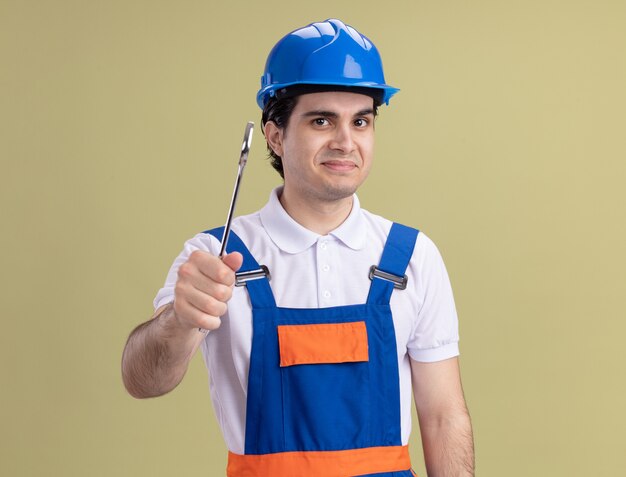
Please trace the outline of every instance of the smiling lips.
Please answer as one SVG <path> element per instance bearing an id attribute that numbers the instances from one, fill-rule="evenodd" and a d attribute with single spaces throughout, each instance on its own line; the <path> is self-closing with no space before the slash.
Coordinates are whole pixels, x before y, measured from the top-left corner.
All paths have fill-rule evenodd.
<path id="1" fill-rule="evenodd" d="M 357 168 L 357 165 L 353 161 L 343 160 L 330 160 L 322 163 L 322 167 L 323 166 L 333 171 L 340 172 L 348 172 L 353 170 Z"/>

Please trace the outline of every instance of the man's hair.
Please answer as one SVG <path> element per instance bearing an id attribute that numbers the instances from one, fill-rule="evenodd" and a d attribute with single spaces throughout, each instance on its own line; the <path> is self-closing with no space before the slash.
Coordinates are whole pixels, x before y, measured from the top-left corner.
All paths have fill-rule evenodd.
<path id="1" fill-rule="evenodd" d="M 274 122 L 278 128 L 285 130 L 287 128 L 291 115 L 297 104 L 298 99 L 300 95 L 314 92 L 335 91 L 339 91 L 352 92 L 367 95 L 373 97 L 373 103 L 374 116 L 376 117 L 378 113 L 378 108 L 382 102 L 382 96 L 379 91 L 368 88 L 363 88 L 343 87 L 323 85 L 316 86 L 306 85 L 297 85 L 299 86 L 280 90 L 277 94 L 268 101 L 263 110 L 261 124 L 263 132 L 265 124 L 270 121 Z M 280 175 L 284 180 L 284 174 L 282 158 L 275 153 L 267 141 L 268 153 L 271 165 Z"/>
<path id="2" fill-rule="evenodd" d="M 281 98 L 272 97 L 268 102 L 263 110 L 261 126 L 263 131 L 266 123 L 270 121 L 274 122 L 278 128 L 286 129 L 291 115 L 297 103 L 298 96 Z M 273 168 L 284 178 L 284 173 L 283 169 L 282 158 L 275 153 L 267 141 L 267 146 L 270 162 Z"/>

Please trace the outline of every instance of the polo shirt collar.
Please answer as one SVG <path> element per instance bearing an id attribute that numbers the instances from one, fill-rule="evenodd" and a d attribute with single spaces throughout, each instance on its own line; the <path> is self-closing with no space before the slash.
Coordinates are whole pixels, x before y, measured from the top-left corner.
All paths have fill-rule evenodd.
<path id="1" fill-rule="evenodd" d="M 280 203 L 279 196 L 282 191 L 282 187 L 278 187 L 271 192 L 269 202 L 260 210 L 260 219 L 270 238 L 278 248 L 287 253 L 294 254 L 302 252 L 316 243 L 322 236 L 304 227 L 291 218 Z M 350 248 L 358 251 L 364 247 L 366 239 L 366 224 L 360 206 L 359 198 L 354 194 L 352 210 L 346 220 L 337 228 L 329 233 Z"/>

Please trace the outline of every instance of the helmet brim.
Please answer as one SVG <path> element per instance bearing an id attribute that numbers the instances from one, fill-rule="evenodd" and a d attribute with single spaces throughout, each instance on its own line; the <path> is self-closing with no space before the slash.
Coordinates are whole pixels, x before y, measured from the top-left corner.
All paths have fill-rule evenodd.
<path id="1" fill-rule="evenodd" d="M 318 92 L 329 92 L 333 91 L 346 92 L 351 92 L 370 96 L 375 100 L 378 105 L 383 104 L 388 104 L 391 97 L 397 93 L 399 89 L 386 84 L 380 84 L 368 82 L 343 83 L 335 82 L 308 82 L 305 83 L 297 82 L 269 85 L 258 92 L 257 97 L 257 103 L 262 110 L 272 97 L 279 99 Z"/>

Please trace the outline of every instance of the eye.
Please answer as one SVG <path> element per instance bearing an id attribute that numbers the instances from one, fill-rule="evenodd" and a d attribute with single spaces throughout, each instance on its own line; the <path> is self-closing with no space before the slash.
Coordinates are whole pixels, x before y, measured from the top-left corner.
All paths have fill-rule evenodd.
<path id="1" fill-rule="evenodd" d="M 318 118 L 316 118 L 312 121 L 315 126 L 324 126 L 330 123 L 328 121 L 326 118 L 320 117 Z"/>
<path id="2" fill-rule="evenodd" d="M 367 126 L 369 123 L 369 121 L 367 119 L 363 118 L 359 118 L 354 121 L 354 125 L 359 128 L 363 128 Z"/>

